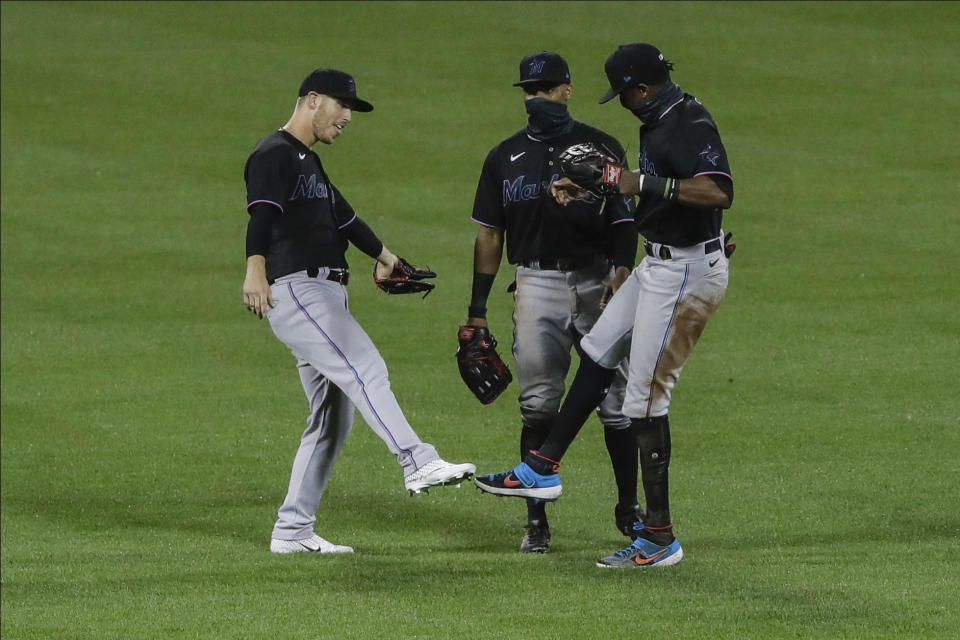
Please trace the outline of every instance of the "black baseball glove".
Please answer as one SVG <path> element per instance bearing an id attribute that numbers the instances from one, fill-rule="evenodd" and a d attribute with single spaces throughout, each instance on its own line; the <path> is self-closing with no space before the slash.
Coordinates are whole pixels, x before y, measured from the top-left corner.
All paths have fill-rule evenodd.
<path id="1" fill-rule="evenodd" d="M 598 196 L 603 197 L 618 195 L 620 176 L 623 169 L 622 163 L 618 161 L 608 152 L 592 143 L 580 143 L 572 146 L 564 150 L 559 156 L 562 174 L 578 186 Z"/>
<path id="2" fill-rule="evenodd" d="M 401 294 L 424 293 L 424 298 L 435 288 L 435 284 L 424 279 L 436 278 L 437 274 L 429 269 L 424 269 L 413 265 L 403 258 L 399 257 L 390 276 L 382 279 L 378 277 L 375 262 L 373 275 L 376 286 L 381 290 L 389 294 Z"/>
<path id="3" fill-rule="evenodd" d="M 730 240 L 733 234 L 732 232 L 728 232 L 723 238 L 724 250 L 725 256 L 729 259 L 735 251 L 737 246 L 736 243 L 731 243 Z"/>
<path id="4" fill-rule="evenodd" d="M 461 376 L 465 384 L 476 396 L 482 404 L 490 404 L 505 390 L 512 380 L 511 373 L 496 351 L 497 342 L 487 328 L 464 326 L 459 327 L 458 333 L 459 347 L 455 355 Z"/>

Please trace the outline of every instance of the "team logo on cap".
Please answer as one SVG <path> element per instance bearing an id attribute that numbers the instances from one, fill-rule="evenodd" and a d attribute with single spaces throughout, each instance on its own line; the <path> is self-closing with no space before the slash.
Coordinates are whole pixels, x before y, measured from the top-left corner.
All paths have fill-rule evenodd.
<path id="1" fill-rule="evenodd" d="M 529 72 L 532 74 L 538 74 L 542 72 L 546 61 L 541 59 L 539 59 L 531 62 L 529 66 Z"/>

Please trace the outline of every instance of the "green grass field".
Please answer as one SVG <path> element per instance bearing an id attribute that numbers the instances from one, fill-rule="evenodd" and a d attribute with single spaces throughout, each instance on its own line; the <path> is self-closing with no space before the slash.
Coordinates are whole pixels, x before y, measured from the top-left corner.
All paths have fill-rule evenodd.
<path id="1" fill-rule="evenodd" d="M 283 638 L 956 638 L 960 629 L 960 278 L 960 130 L 957 126 L 960 3 L 72 3 L 2 2 L 2 638 Z M 687 556 L 679 566 L 659 571 L 607 572 L 592 563 L 625 543 L 613 527 L 614 484 L 597 420 L 592 418 L 564 461 L 565 496 L 552 509 L 553 552 L 540 558 L 516 553 L 524 521 L 522 502 L 493 499 L 466 485 L 410 498 L 390 454 L 359 418 L 319 511 L 318 533 L 358 549 L 354 557 L 273 557 L 266 547 L 307 410 L 290 353 L 241 304 L 245 227 L 243 165 L 256 140 L 287 121 L 301 78 L 318 65 L 347 69 L 377 111 L 359 115 L 335 146 L 319 148 L 334 181 L 391 249 L 442 274 L 430 298 L 387 299 L 365 280 L 370 260 L 352 248 L 351 305 L 389 364 L 392 384 L 413 425 L 449 459 L 473 461 L 487 473 L 513 465 L 519 426 L 515 384 L 496 404 L 482 408 L 460 383 L 452 356 L 469 296 L 475 226 L 468 218 L 486 150 L 525 124 L 515 79 L 519 58 L 540 48 L 560 51 L 570 63 L 575 89 L 571 112 L 619 137 L 635 159 L 637 120 L 615 104 L 595 104 L 606 85 L 602 63 L 618 43 L 653 41 L 676 63 L 675 80 L 706 103 L 720 125 L 736 179 L 737 199 L 725 222 L 738 244 L 729 293 L 688 364 L 673 399 L 672 513 Z M 511 301 L 504 267 L 491 298 L 490 322 L 509 355 Z"/>

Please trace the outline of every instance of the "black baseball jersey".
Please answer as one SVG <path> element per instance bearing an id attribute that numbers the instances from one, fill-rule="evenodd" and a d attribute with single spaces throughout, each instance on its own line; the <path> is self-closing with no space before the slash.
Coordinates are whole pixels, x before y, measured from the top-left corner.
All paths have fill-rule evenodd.
<path id="1" fill-rule="evenodd" d="M 667 109 L 658 119 L 640 127 L 639 168 L 644 174 L 682 179 L 705 175 L 733 181 L 726 153 L 714 120 L 696 97 L 684 93 L 683 99 Z M 719 237 L 722 221 L 722 210 L 697 208 L 651 196 L 644 196 L 639 199 L 636 217 L 639 231 L 648 241 L 681 247 L 688 246 Z"/>
<path id="2" fill-rule="evenodd" d="M 608 149 L 613 157 L 620 159 L 624 156 L 623 148 L 616 139 L 593 127 L 575 121 L 570 132 L 546 141 L 537 140 L 521 130 L 492 149 L 484 162 L 476 193 L 472 219 L 482 225 L 504 230 L 507 258 L 510 263 L 516 264 L 529 260 L 555 259 L 589 263 L 597 256 L 610 257 L 612 225 L 622 222 L 633 222 L 634 198 L 613 198 L 603 199 L 591 196 L 586 200 L 574 202 L 565 207 L 559 205 L 550 193 L 550 185 L 561 177 L 558 155 L 572 144 L 591 142 Z"/>
<path id="3" fill-rule="evenodd" d="M 347 201 L 331 183 L 322 166 L 319 156 L 294 136 L 283 130 L 279 130 L 262 139 L 247 160 L 244 173 L 247 189 L 248 210 L 255 204 L 266 203 L 277 207 L 281 213 L 272 226 L 269 250 L 266 256 L 266 275 L 269 280 L 297 271 L 319 267 L 347 268 L 345 253 L 349 243 L 342 229 L 353 222 L 357 216 Z"/>

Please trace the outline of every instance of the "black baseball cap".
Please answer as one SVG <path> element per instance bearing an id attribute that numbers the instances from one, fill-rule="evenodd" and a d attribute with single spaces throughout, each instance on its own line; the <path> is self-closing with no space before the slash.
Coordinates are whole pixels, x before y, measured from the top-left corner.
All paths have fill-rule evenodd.
<path id="1" fill-rule="evenodd" d="M 617 50 L 609 56 L 605 63 L 605 71 L 611 87 L 599 100 L 600 104 L 606 103 L 629 87 L 641 84 L 657 85 L 669 79 L 669 73 L 673 68 L 673 64 L 665 58 L 658 48 L 648 43 L 633 43 L 619 46 Z"/>
<path id="2" fill-rule="evenodd" d="M 531 83 L 541 83 L 564 84 L 570 83 L 570 73 L 566 61 L 557 53 L 543 51 L 526 56 L 519 64 L 520 80 L 512 86 L 521 86 Z"/>
<path id="3" fill-rule="evenodd" d="M 360 112 L 369 112 L 373 110 L 373 105 L 368 102 L 357 97 L 355 79 L 347 73 L 338 70 L 321 68 L 315 70 L 303 80 L 299 90 L 299 96 L 303 97 L 312 92 L 329 96 L 342 100 L 348 104 L 352 110 Z"/>

